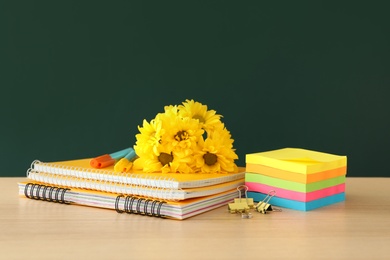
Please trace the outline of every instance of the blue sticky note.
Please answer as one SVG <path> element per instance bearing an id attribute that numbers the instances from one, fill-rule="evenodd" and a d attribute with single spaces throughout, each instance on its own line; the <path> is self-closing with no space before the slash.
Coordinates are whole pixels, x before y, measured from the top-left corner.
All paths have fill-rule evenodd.
<path id="1" fill-rule="evenodd" d="M 307 211 L 322 207 L 343 201 L 345 200 L 345 192 L 344 192 L 330 196 L 307 202 L 304 202 L 293 200 L 282 198 L 275 196 L 269 201 L 269 204 L 276 206 L 298 210 L 303 211 Z M 267 195 L 262 193 L 256 192 L 247 192 L 248 198 L 253 198 L 257 202 L 264 200 Z"/>

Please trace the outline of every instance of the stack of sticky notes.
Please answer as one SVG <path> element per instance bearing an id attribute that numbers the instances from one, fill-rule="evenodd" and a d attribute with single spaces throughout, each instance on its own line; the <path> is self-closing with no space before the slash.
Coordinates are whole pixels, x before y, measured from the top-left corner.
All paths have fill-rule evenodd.
<path id="1" fill-rule="evenodd" d="M 346 200 L 345 199 L 345 184 L 347 164 L 347 157 L 309 150 L 296 148 L 286 148 L 277 150 L 248 154 L 246 156 L 246 165 L 245 184 L 248 188 L 247 196 L 257 202 L 264 200 L 267 195 L 273 189 L 276 193 L 269 203 L 273 205 L 297 210 L 306 211 L 311 210 Z"/>

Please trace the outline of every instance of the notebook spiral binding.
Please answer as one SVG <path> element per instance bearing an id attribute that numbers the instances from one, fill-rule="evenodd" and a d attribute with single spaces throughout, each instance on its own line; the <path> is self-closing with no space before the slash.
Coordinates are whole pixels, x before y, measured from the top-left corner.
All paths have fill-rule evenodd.
<path id="1" fill-rule="evenodd" d="M 51 173 L 36 170 L 33 168 L 29 168 L 26 174 L 29 179 L 39 182 L 46 183 L 51 185 L 68 187 L 75 188 L 104 191 L 119 194 L 131 194 L 144 197 L 157 198 L 166 200 L 175 201 L 173 193 L 177 190 L 163 187 L 149 187 L 145 184 L 138 183 L 138 184 L 125 183 L 121 182 L 122 183 L 114 182 L 113 180 L 92 178 L 85 178 L 74 174 L 65 176 L 63 170 L 61 174 L 57 174 L 59 172 Z M 36 164 L 40 161 L 34 161 L 33 164 Z"/>
<path id="2" fill-rule="evenodd" d="M 152 178 L 148 176 L 142 174 L 132 173 L 120 173 L 113 171 L 107 171 L 109 170 L 91 168 L 85 169 L 79 167 L 75 167 L 60 165 L 53 163 L 44 163 L 38 160 L 34 160 L 31 164 L 30 168 L 27 172 L 27 177 L 29 177 L 30 172 L 34 171 L 50 173 L 53 173 L 57 175 L 68 176 L 72 176 L 78 178 L 94 180 L 99 181 L 104 181 L 107 183 L 115 183 L 124 185 L 129 184 L 140 186 L 158 187 L 168 189 L 177 189 L 176 183 L 174 178 L 165 176 L 161 176 L 157 178 Z"/>
<path id="3" fill-rule="evenodd" d="M 154 217 L 158 217 L 165 218 L 165 216 L 161 214 L 161 209 L 162 205 L 167 202 L 156 200 L 152 200 L 150 199 L 131 196 L 118 195 L 116 198 L 115 205 L 115 210 L 119 213 L 137 214 L 147 216 Z M 119 208 L 119 206 L 121 198 L 123 198 L 124 199 L 123 210 Z"/>
<path id="4" fill-rule="evenodd" d="M 28 198 L 37 200 L 41 200 L 50 202 L 54 202 L 64 204 L 71 204 L 71 201 L 66 201 L 65 198 L 65 193 L 71 189 L 52 186 L 48 186 L 39 184 L 32 183 L 28 183 L 25 185 L 24 192 L 25 196 Z"/>

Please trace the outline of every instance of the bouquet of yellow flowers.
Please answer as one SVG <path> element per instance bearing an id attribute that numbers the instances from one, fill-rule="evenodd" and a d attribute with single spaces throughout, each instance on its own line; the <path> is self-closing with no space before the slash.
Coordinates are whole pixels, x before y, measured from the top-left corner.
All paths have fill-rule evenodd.
<path id="1" fill-rule="evenodd" d="M 140 133 L 136 134 L 136 144 L 133 146 L 137 156 L 133 163 L 133 169 L 143 170 L 145 172 L 159 172 L 166 173 L 170 172 L 185 173 L 193 173 L 200 172 L 204 173 L 227 172 L 232 172 L 238 170 L 234 160 L 238 158 L 233 147 L 233 140 L 230 133 L 222 122 L 221 115 L 216 114 L 215 110 L 208 110 L 207 106 L 193 100 L 187 100 L 180 105 L 170 105 L 164 107 L 164 113 L 159 113 L 149 122 L 144 120 L 143 125 L 138 127 Z"/>

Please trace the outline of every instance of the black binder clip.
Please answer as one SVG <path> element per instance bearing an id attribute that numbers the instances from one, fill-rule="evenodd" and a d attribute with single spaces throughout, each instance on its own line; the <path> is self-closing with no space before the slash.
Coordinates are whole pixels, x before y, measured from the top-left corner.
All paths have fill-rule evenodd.
<path id="1" fill-rule="evenodd" d="M 272 206 L 273 205 L 269 204 L 269 200 L 270 201 L 272 197 L 276 195 L 276 191 L 274 190 L 270 190 L 272 191 L 269 191 L 266 197 L 255 206 L 256 210 L 261 213 L 263 214 L 267 214 L 268 211 L 281 211 L 281 209 L 272 208 Z"/>
<path id="2" fill-rule="evenodd" d="M 249 198 L 247 197 L 247 193 L 248 187 L 244 185 L 242 185 L 237 187 L 237 189 L 239 193 L 239 198 L 234 199 L 234 202 L 228 204 L 228 209 L 230 213 L 241 213 L 242 218 L 252 218 L 252 215 L 249 210 L 254 208 L 254 205 L 253 198 Z M 241 189 L 244 188 L 245 190 L 245 198 L 241 198 Z"/>

